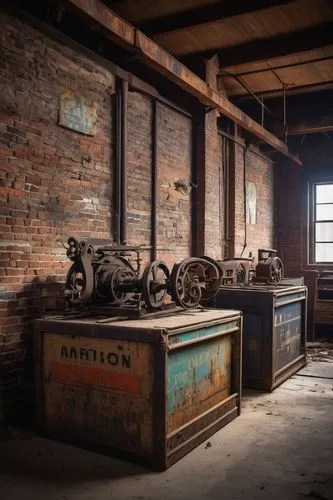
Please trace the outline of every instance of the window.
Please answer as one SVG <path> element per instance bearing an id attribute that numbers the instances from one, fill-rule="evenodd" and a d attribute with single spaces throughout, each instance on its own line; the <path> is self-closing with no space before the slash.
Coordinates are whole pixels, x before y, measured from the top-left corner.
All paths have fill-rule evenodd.
<path id="1" fill-rule="evenodd" d="M 314 185 L 314 263 L 333 263 L 333 183 L 319 183 Z"/>

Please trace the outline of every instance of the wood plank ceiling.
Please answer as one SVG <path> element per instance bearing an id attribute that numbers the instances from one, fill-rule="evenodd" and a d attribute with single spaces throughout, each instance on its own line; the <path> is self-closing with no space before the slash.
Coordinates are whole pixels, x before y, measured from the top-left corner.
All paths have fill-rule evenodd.
<path id="1" fill-rule="evenodd" d="M 136 26 L 169 52 L 190 66 L 199 57 L 208 57 L 218 54 L 220 61 L 220 78 L 228 97 L 236 100 L 252 98 L 251 92 L 266 98 L 283 94 L 284 84 L 289 95 L 333 88 L 333 0 L 327 0 L 202 0 L 104 0 L 105 4 L 129 22 Z"/>

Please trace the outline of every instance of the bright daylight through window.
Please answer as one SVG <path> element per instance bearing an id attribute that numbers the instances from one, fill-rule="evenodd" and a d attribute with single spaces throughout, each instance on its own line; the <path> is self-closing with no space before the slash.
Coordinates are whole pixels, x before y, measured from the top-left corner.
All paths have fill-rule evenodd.
<path id="1" fill-rule="evenodd" d="M 315 208 L 314 212 L 315 234 L 314 250 L 315 262 L 320 263 L 328 262 L 333 263 L 333 183 L 328 184 L 315 184 Z"/>

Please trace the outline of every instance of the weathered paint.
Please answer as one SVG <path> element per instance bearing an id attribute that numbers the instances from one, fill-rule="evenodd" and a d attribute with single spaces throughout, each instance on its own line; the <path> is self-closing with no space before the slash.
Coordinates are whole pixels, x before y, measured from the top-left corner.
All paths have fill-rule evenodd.
<path id="1" fill-rule="evenodd" d="M 302 316 L 301 302 L 296 302 L 287 305 L 281 306 L 275 309 L 274 321 L 276 332 L 275 338 L 276 344 L 275 346 L 276 352 L 274 367 L 274 372 L 277 371 L 299 357 L 301 353 L 301 340 Z"/>
<path id="2" fill-rule="evenodd" d="M 279 306 L 281 304 L 292 301 L 297 300 L 303 299 L 304 301 L 306 298 L 306 293 L 304 292 L 299 292 L 301 293 L 290 294 L 286 295 L 278 296 L 275 301 L 275 307 Z"/>
<path id="3" fill-rule="evenodd" d="M 189 342 L 194 340 L 201 339 L 229 332 L 236 331 L 239 327 L 239 320 L 234 320 L 236 321 L 231 321 L 224 324 L 215 325 L 215 326 L 198 329 L 194 329 L 186 332 L 168 336 L 168 343 L 170 346 L 183 343 Z"/>
<path id="4" fill-rule="evenodd" d="M 152 427 L 152 404 L 153 366 L 151 345 L 132 341 L 121 341 L 93 338 L 48 334 L 44 338 L 44 372 L 45 416 L 48 426 L 63 429 L 75 436 L 86 438 L 89 435 L 93 441 L 120 447 L 141 454 L 150 454 L 153 446 Z"/>
<path id="5" fill-rule="evenodd" d="M 117 449 L 130 452 L 157 470 L 164 470 L 214 433 L 239 415 L 240 409 L 241 374 L 241 332 L 242 322 L 240 313 L 233 310 L 216 311 L 211 309 L 187 311 L 162 317 L 148 318 L 139 321 L 123 320 L 108 324 L 98 323 L 98 318 L 71 319 L 64 317 L 36 321 L 36 374 L 38 421 L 41 428 L 52 435 L 52 430 L 65 439 L 76 438 L 80 441 L 93 444 L 104 451 Z M 176 339 L 176 343 L 169 342 L 171 338 Z"/>
<path id="6" fill-rule="evenodd" d="M 95 135 L 97 131 L 97 106 L 96 102 L 89 100 L 70 91 L 66 91 L 60 94 L 59 113 L 59 125 L 68 128 L 86 135 Z"/>
<path id="7" fill-rule="evenodd" d="M 225 399 L 230 395 L 232 342 L 230 334 L 207 341 L 189 345 L 185 348 L 173 351 L 169 351 L 168 356 L 167 375 L 168 379 L 167 398 L 167 429 L 169 433 L 175 430 Z"/>
<path id="8" fill-rule="evenodd" d="M 306 362 L 306 326 L 307 290 L 305 286 L 280 285 L 259 285 L 247 287 L 231 286 L 223 286 L 215 299 L 216 305 L 220 308 L 231 308 L 240 309 L 243 313 L 244 320 L 243 327 L 243 383 L 245 387 L 271 391 L 303 366 Z"/>

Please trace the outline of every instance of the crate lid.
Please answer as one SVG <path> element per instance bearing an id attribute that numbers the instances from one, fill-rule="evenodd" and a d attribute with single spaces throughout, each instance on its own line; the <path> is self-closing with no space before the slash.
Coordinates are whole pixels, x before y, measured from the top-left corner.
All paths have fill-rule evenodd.
<path id="1" fill-rule="evenodd" d="M 203 324 L 223 322 L 229 320 L 240 318 L 241 312 L 237 310 L 223 309 L 194 309 L 186 310 L 179 308 L 173 312 L 165 315 L 138 319 L 131 319 L 115 317 L 116 318 L 102 318 L 99 316 L 79 317 L 59 316 L 47 317 L 37 321 L 37 323 L 50 322 L 61 324 L 68 323 L 79 325 L 84 325 L 105 326 L 113 328 L 111 329 L 121 328 L 153 330 L 157 329 L 162 330 L 171 331 Z"/>

